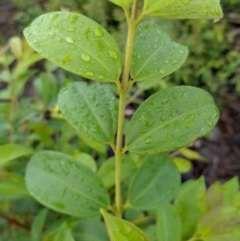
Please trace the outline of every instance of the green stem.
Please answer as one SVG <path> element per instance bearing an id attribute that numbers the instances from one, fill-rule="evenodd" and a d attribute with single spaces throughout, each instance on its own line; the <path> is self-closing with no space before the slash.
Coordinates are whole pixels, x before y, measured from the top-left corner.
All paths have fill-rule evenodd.
<path id="1" fill-rule="evenodd" d="M 117 84 L 120 96 L 119 103 L 118 127 L 117 135 L 116 148 L 115 156 L 116 160 L 115 175 L 115 213 L 117 217 L 121 218 L 122 213 L 121 198 L 121 161 L 123 153 L 122 145 L 123 139 L 123 128 L 125 112 L 126 104 L 126 97 L 128 89 L 129 76 L 131 63 L 133 47 L 134 39 L 137 26 L 135 22 L 137 14 L 138 6 L 138 0 L 134 0 L 134 1 L 130 18 L 128 22 L 128 36 L 126 46 L 126 50 L 125 61 L 124 65 L 123 76 L 121 84 Z"/>

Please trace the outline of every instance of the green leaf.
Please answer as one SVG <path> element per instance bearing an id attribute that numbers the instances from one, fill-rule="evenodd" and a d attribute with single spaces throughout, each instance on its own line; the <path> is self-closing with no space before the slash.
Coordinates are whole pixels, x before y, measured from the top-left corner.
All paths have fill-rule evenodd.
<path id="1" fill-rule="evenodd" d="M 8 145 L 4 145 L 0 146 L 0 165 L 4 164 L 14 159 L 15 159 L 32 154 L 33 152 L 33 150 L 28 147 L 16 144 L 6 144 Z"/>
<path id="2" fill-rule="evenodd" d="M 34 217 L 33 223 L 31 227 L 31 241 L 40 241 L 42 240 L 41 235 L 42 237 L 42 231 L 43 227 L 48 211 L 48 209 L 43 209 L 41 210 L 40 210 L 35 218 Z"/>
<path id="3" fill-rule="evenodd" d="M 215 208 L 209 212 L 204 215 L 204 216 L 199 223 L 197 231 L 194 237 L 206 241 L 236 241 L 240 240 L 239 222 L 240 218 L 240 213 L 238 208 L 229 206 L 221 206 Z"/>
<path id="4" fill-rule="evenodd" d="M 181 239 L 181 221 L 179 216 L 174 206 L 173 206 L 169 204 L 166 204 L 161 206 L 162 207 L 157 210 L 157 240 L 162 241 L 180 241 Z"/>
<path id="5" fill-rule="evenodd" d="M 121 219 L 115 217 L 109 214 L 105 211 L 101 209 L 101 212 L 104 218 L 110 238 L 111 241 L 149 241 L 149 240 L 145 234 L 138 228 L 131 223 Z"/>
<path id="6" fill-rule="evenodd" d="M 192 163 L 190 161 L 183 158 L 178 157 L 174 157 L 173 160 L 173 161 L 177 167 L 180 173 L 188 173 L 192 168 Z"/>
<path id="7" fill-rule="evenodd" d="M 72 231 L 74 237 L 76 241 L 109 241 L 108 235 L 107 232 L 105 225 L 101 221 L 92 219 L 81 219 L 77 224 Z"/>
<path id="8" fill-rule="evenodd" d="M 204 178 L 202 177 L 195 181 L 191 180 L 186 182 L 182 185 L 176 198 L 174 204 L 180 216 L 182 225 L 182 240 L 188 240 L 194 233 L 196 231 L 197 225 L 199 221 L 203 215 L 205 210 L 205 202 L 204 197 L 206 188 L 205 187 Z"/>
<path id="9" fill-rule="evenodd" d="M 17 174 L 13 173 L 1 172 L 0 181 L 0 201 L 11 200 L 18 199 L 24 197 L 28 197 L 29 195 L 28 191 L 26 187 L 25 182 L 23 177 Z"/>
<path id="10" fill-rule="evenodd" d="M 117 127 L 118 105 L 115 97 L 111 91 L 105 86 L 99 85 L 89 85 L 89 87 L 86 83 L 80 82 L 78 83 L 71 83 L 64 87 L 59 94 L 58 99 L 59 107 L 62 113 L 65 118 L 79 133 L 89 137 L 96 141 L 103 143 L 110 143 L 113 141 Z"/>
<path id="11" fill-rule="evenodd" d="M 60 228 L 56 229 L 52 232 L 46 236 L 44 237 L 43 241 L 75 241 L 75 240 L 72 235 L 71 230 L 63 224 Z"/>
<path id="12" fill-rule="evenodd" d="M 215 207 L 222 205 L 223 201 L 223 192 L 221 184 L 219 182 L 215 182 L 209 187 L 206 193 L 206 206 L 208 210 L 210 210 Z"/>
<path id="13" fill-rule="evenodd" d="M 111 2 L 121 7 L 122 7 L 122 8 L 127 10 L 131 5 L 133 1 L 134 0 L 108 0 Z"/>
<path id="14" fill-rule="evenodd" d="M 113 157 L 104 162 L 103 164 L 100 168 L 97 174 L 98 177 L 106 188 L 108 189 L 114 186 L 115 182 L 115 158 Z M 121 167 L 121 181 L 123 181 L 133 174 L 133 173 L 137 168 L 137 166 L 133 161 L 128 155 L 124 155 L 122 158 Z"/>
<path id="15" fill-rule="evenodd" d="M 36 90 L 43 100 L 46 107 L 50 107 L 49 106 L 56 97 L 58 89 L 57 88 L 57 83 L 56 79 L 54 75 L 50 73 L 41 73 L 41 74 L 34 82 L 34 86 Z"/>
<path id="16" fill-rule="evenodd" d="M 133 116 L 129 125 L 126 137 L 127 147 L 129 151 L 144 155 L 150 155 L 167 152 L 178 149 L 191 143 L 196 139 L 208 133 L 215 125 L 219 117 L 219 113 L 211 96 L 206 92 L 198 88 L 187 86 L 177 86 L 162 90 L 154 94 L 142 103 Z"/>
<path id="17" fill-rule="evenodd" d="M 24 33 L 27 40 L 32 47 L 46 58 L 69 71 L 94 80 L 101 81 L 117 81 L 122 71 L 122 58 L 121 53 L 116 43 L 107 31 L 94 21 L 80 14 L 65 12 L 51 12 L 43 15 L 35 19 L 29 27 L 25 28 Z"/>
<path id="18" fill-rule="evenodd" d="M 178 150 L 183 156 L 191 160 L 198 160 L 207 162 L 208 160 L 203 156 L 199 154 L 199 153 L 188 148 L 180 148 L 182 149 Z"/>
<path id="19" fill-rule="evenodd" d="M 74 156 L 76 160 L 77 161 L 78 161 L 87 167 L 94 172 L 98 171 L 97 170 L 97 166 L 96 162 L 93 158 L 93 157 L 88 154 L 84 153 L 78 153 L 80 154 L 75 154 Z"/>
<path id="20" fill-rule="evenodd" d="M 235 196 L 238 194 L 239 190 L 239 179 L 238 177 L 234 177 L 222 185 L 223 193 L 223 204 L 231 204 Z"/>
<path id="21" fill-rule="evenodd" d="M 142 210 L 149 210 L 157 208 L 161 206 L 165 202 L 172 200 L 178 189 L 180 185 L 180 175 L 176 167 L 170 158 L 166 153 L 162 155 L 150 156 L 145 158 L 145 160 L 133 178 L 129 188 L 128 199 L 128 203 L 131 207 Z"/>
<path id="22" fill-rule="evenodd" d="M 213 1 L 205 0 L 170 0 L 166 1 L 154 0 L 144 0 L 144 6 L 143 15 L 149 15 L 167 19 L 219 19 L 223 17 L 223 14 L 220 3 L 220 0 L 211 0 Z"/>
<path id="23" fill-rule="evenodd" d="M 172 41 L 164 32 L 160 31 L 157 25 L 149 23 L 143 23 L 138 27 L 133 49 L 133 55 L 131 67 L 131 75 L 134 81 L 151 81 L 155 79 L 159 79 L 165 76 L 170 74 L 179 68 L 185 61 L 187 57 L 188 53 L 188 48 Z"/>
<path id="24" fill-rule="evenodd" d="M 95 175 L 89 168 L 71 158 L 71 157 L 63 154 L 51 151 L 42 151 L 33 156 L 28 164 L 26 172 L 26 181 L 28 189 L 32 196 L 45 206 L 60 212 L 74 216 L 83 217 L 87 217 L 98 216 L 100 208 L 107 208 L 109 204 L 109 199 L 108 195 Z"/>

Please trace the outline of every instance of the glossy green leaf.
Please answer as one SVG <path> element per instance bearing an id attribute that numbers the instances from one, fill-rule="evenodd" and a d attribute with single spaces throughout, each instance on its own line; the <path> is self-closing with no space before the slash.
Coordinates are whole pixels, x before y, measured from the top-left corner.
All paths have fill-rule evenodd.
<path id="1" fill-rule="evenodd" d="M 149 23 L 143 23 L 138 27 L 136 36 L 133 48 L 133 55 L 131 67 L 131 75 L 134 81 L 148 81 L 161 78 L 165 76 L 170 74 L 176 70 L 183 64 L 187 57 L 188 53 L 188 49 L 184 46 L 174 42 L 163 32 L 159 29 L 157 25 Z"/>
<path id="2" fill-rule="evenodd" d="M 202 177 L 195 181 L 191 180 L 186 182 L 182 185 L 176 198 L 174 204 L 180 216 L 181 221 L 182 225 L 182 240 L 188 240 L 195 232 L 199 221 L 203 215 L 205 210 L 205 202 L 204 198 L 206 187 L 205 188 L 204 178 Z"/>
<path id="3" fill-rule="evenodd" d="M 146 15 L 157 16 L 161 18 L 170 19 L 220 19 L 223 15 L 220 3 L 220 0 L 170 0 L 166 1 L 154 0 L 144 0 L 144 7 L 143 14 Z"/>
<path id="4" fill-rule="evenodd" d="M 68 156 L 67 155 L 51 151 L 42 151 L 33 156 L 28 164 L 26 172 L 26 181 L 28 189 L 32 196 L 45 206 L 60 212 L 74 216 L 83 217 L 87 217 L 98 216 L 100 208 L 107 208 L 109 204 L 109 199 L 108 195 L 95 175 L 89 168 Z"/>
<path id="5" fill-rule="evenodd" d="M 126 137 L 127 146 L 128 150 L 139 154 L 150 155 L 167 152 L 178 149 L 191 143 L 196 139 L 208 133 L 215 125 L 219 117 L 219 113 L 210 94 L 198 88 L 187 86 L 178 86 L 163 90 L 162 90 L 154 94 L 142 103 L 133 116 L 129 125 Z"/>
<path id="6" fill-rule="evenodd" d="M 81 134 L 81 133 L 89 138 L 91 138 L 96 141 L 104 143 L 108 143 L 113 141 L 117 127 L 118 105 L 115 97 L 111 91 L 105 86 L 99 85 L 88 85 L 82 82 L 76 83 L 71 83 L 64 87 L 59 94 L 58 99 L 59 107 L 63 115 L 68 122 Z"/>
<path id="7" fill-rule="evenodd" d="M 73 237 L 70 229 L 63 224 L 61 227 L 51 232 L 51 233 L 44 237 L 43 241 L 76 241 Z"/>
<path id="8" fill-rule="evenodd" d="M 190 161 L 183 158 L 178 157 L 174 157 L 173 160 L 179 171 L 179 172 L 184 173 L 188 173 L 192 168 L 192 163 Z"/>
<path id="9" fill-rule="evenodd" d="M 177 211 L 176 211 L 175 207 L 169 204 L 163 204 L 157 211 L 157 240 L 162 241 L 180 241 L 181 239 L 181 221 Z"/>
<path id="10" fill-rule="evenodd" d="M 72 232 L 74 237 L 76 241 L 109 241 L 109 239 L 106 228 L 104 224 L 104 223 L 99 220 L 89 219 L 81 219 L 73 229 Z"/>
<path id="11" fill-rule="evenodd" d="M 41 210 L 40 210 L 35 218 L 34 217 L 33 223 L 31 227 L 31 241 L 40 241 L 42 240 L 41 235 L 42 237 L 42 231 L 44 224 L 48 211 L 48 209 L 43 209 Z"/>
<path id="12" fill-rule="evenodd" d="M 128 9 L 131 5 L 133 1 L 134 0 L 108 0 L 111 2 L 125 9 Z"/>
<path id="13" fill-rule="evenodd" d="M 29 193 L 26 187 L 26 185 L 23 177 L 20 175 L 13 173 L 1 172 L 0 179 L 0 201 L 11 200 L 18 199 L 24 197 L 28 197 L 29 195 Z"/>
<path id="14" fill-rule="evenodd" d="M 138 228 L 131 223 L 121 219 L 115 217 L 107 213 L 106 211 L 102 210 L 101 211 L 101 212 L 104 218 L 110 238 L 111 241 L 149 241 L 149 240 L 145 234 Z"/>
<path id="15" fill-rule="evenodd" d="M 147 157 L 134 176 L 129 188 L 128 199 L 128 203 L 131 207 L 142 210 L 149 210 L 157 208 L 161 206 L 165 202 L 172 200 L 178 189 L 180 185 L 180 175 L 176 167 L 167 153 L 162 155 L 158 155 L 152 156 Z"/>
<path id="16" fill-rule="evenodd" d="M 6 144 L 8 145 L 4 145 L 0 146 L 0 165 L 7 163 L 7 162 L 12 160 L 18 158 L 29 155 L 33 153 L 33 151 L 31 148 L 24 146 L 16 144 Z"/>
<path id="17" fill-rule="evenodd" d="M 238 208 L 229 206 L 219 206 L 204 215 L 204 217 L 200 220 L 196 234 L 194 235 L 195 239 L 193 237 L 193 240 L 202 239 L 200 240 L 209 241 L 236 241 L 240 240 L 240 232 L 239 227 L 240 213 Z"/>
<path id="18" fill-rule="evenodd" d="M 29 27 L 25 28 L 24 33 L 27 40 L 32 47 L 46 58 L 67 70 L 93 80 L 102 81 L 117 81 L 122 71 L 122 58 L 121 53 L 116 43 L 107 31 L 94 21 L 82 15 L 68 12 L 51 12 L 43 15 L 35 19 Z"/>
<path id="19" fill-rule="evenodd" d="M 223 193 L 223 204 L 228 204 L 232 203 L 233 200 L 236 195 L 238 194 L 239 190 L 239 179 L 238 177 L 234 177 L 222 185 Z"/>
<path id="20" fill-rule="evenodd" d="M 98 177 L 106 188 L 108 189 L 114 186 L 115 182 L 115 158 L 113 157 L 104 162 L 100 168 L 97 174 Z M 121 181 L 123 181 L 127 179 L 128 177 L 132 175 L 137 168 L 137 166 L 129 156 L 130 155 L 124 155 L 122 159 L 121 166 Z"/>

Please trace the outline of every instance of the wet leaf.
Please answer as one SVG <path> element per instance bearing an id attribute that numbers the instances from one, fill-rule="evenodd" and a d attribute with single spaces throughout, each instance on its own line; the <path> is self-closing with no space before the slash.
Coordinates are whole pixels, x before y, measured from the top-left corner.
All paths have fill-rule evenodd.
<path id="1" fill-rule="evenodd" d="M 95 175 L 89 168 L 68 156 L 67 155 L 51 151 L 42 151 L 33 156 L 28 164 L 26 172 L 26 181 L 28 189 L 32 196 L 41 203 L 46 206 L 57 211 L 74 216 L 83 217 L 87 217 L 98 216 L 100 208 L 107 208 L 109 203 L 109 199 L 108 195 Z"/>
<path id="2" fill-rule="evenodd" d="M 131 69 L 131 73 L 133 80 L 138 81 L 151 81 L 155 79 L 159 79 L 170 74 L 179 68 L 185 61 L 187 57 L 188 53 L 188 48 L 184 46 L 174 42 L 163 32 L 159 29 L 157 25 L 149 23 L 143 23 L 138 27 L 136 36 L 133 48 L 133 55 Z"/>
<path id="3" fill-rule="evenodd" d="M 132 207 L 141 210 L 148 210 L 155 209 L 159 207 L 164 203 L 172 200 L 178 189 L 180 185 L 180 175 L 176 167 L 167 153 L 162 155 L 148 156 L 138 170 L 133 179 L 130 185 L 128 195 L 128 204 Z"/>
<path id="4" fill-rule="evenodd" d="M 158 208 L 157 213 L 157 240 L 162 241 L 180 241 L 181 239 L 181 221 L 177 211 L 173 205 L 167 203 Z"/>
<path id="5" fill-rule="evenodd" d="M 4 164 L 14 159 L 29 155 L 33 153 L 33 151 L 31 148 L 24 146 L 16 144 L 8 144 L 0 146 L 0 165 Z"/>
<path id="6" fill-rule="evenodd" d="M 118 80 L 122 70 L 122 55 L 116 43 L 107 31 L 94 21 L 80 14 L 65 12 L 51 12 L 43 15 L 35 19 L 29 27 L 25 28 L 24 34 L 30 45 L 38 52 L 46 58 L 69 71 L 87 78 L 99 81 L 114 81 Z"/>
<path id="7" fill-rule="evenodd" d="M 102 210 L 101 211 L 101 212 L 104 218 L 107 228 L 111 241 L 149 241 L 149 240 L 145 234 L 137 227 L 135 226 L 131 223 L 121 219 L 115 217 L 107 213 L 106 211 Z"/>
<path id="8" fill-rule="evenodd" d="M 154 0 L 144 0 L 144 7 L 143 14 L 146 15 L 156 16 L 161 18 L 170 19 L 219 19 L 223 17 L 223 14 L 220 3 L 220 0 L 211 0 L 213 1 L 207 0 L 170 0 L 166 1 Z"/>
<path id="9" fill-rule="evenodd" d="M 176 198 L 174 204 L 179 214 L 181 220 L 182 226 L 182 240 L 188 240 L 195 232 L 199 221 L 203 215 L 205 210 L 205 203 L 204 196 L 206 188 L 205 185 L 203 176 L 197 180 L 191 180 L 186 182 L 182 185 Z"/>
<path id="10" fill-rule="evenodd" d="M 68 122 L 81 134 L 96 141 L 103 143 L 108 143 L 113 141 L 117 127 L 118 105 L 115 97 L 112 93 L 106 86 L 98 85 L 88 85 L 82 82 L 76 83 L 71 83 L 64 87 L 59 94 L 58 99 L 59 107 L 63 115 Z"/>
<path id="11" fill-rule="evenodd" d="M 142 103 L 133 116 L 127 130 L 126 141 L 128 150 L 143 155 L 151 155 L 159 153 L 164 153 L 178 149 L 191 143 L 198 138 L 209 132 L 215 125 L 219 117 L 219 113 L 210 94 L 198 88 L 187 86 L 179 86 L 162 90 L 154 94 Z"/>

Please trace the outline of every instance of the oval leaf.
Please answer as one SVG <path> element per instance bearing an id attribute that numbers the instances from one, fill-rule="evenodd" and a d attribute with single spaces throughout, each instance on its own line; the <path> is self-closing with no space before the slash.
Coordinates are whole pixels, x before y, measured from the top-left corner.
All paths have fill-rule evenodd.
<path id="1" fill-rule="evenodd" d="M 128 9 L 131 5 L 133 1 L 134 0 L 108 0 L 111 2 L 125 9 Z"/>
<path id="2" fill-rule="evenodd" d="M 94 140 L 99 142 L 106 143 L 112 142 L 116 131 L 117 125 L 118 105 L 116 99 L 112 93 L 107 87 L 99 85 L 88 85 L 82 82 L 76 83 L 71 83 L 62 89 L 58 97 L 59 107 L 62 113 L 65 118 L 79 133 L 84 135 Z"/>
<path id="3" fill-rule="evenodd" d="M 162 154 L 164 155 L 159 155 L 147 157 L 135 175 L 129 188 L 128 199 L 128 203 L 131 207 L 142 210 L 149 210 L 154 209 L 160 207 L 162 203 L 170 201 L 176 193 L 180 185 L 180 175 L 176 167 L 170 158 L 168 154 Z"/>
<path id="4" fill-rule="evenodd" d="M 29 155 L 33 153 L 33 150 L 28 147 L 16 144 L 6 144 L 8 145 L 4 145 L 0 146 L 0 165 L 7 163 L 7 162 L 17 158 Z"/>
<path id="5" fill-rule="evenodd" d="M 114 81 L 118 80 L 122 70 L 122 58 L 121 53 L 116 43 L 107 31 L 94 21 L 80 14 L 65 12 L 55 12 L 45 14 L 35 19 L 31 25 L 24 30 L 24 34 L 29 43 L 36 51 L 40 53 L 46 58 L 69 71 L 94 80 L 109 81 Z"/>
<path id="6" fill-rule="evenodd" d="M 145 234 L 138 228 L 131 223 L 121 219 L 115 217 L 107 213 L 106 211 L 102 210 L 101 211 L 101 212 L 104 218 L 107 228 L 111 241 L 149 241 L 149 240 Z"/>
<path id="7" fill-rule="evenodd" d="M 155 79 L 159 79 L 165 76 L 170 74 L 179 68 L 183 64 L 187 57 L 188 53 L 188 48 L 172 41 L 164 32 L 160 31 L 157 25 L 148 23 L 143 23 L 138 27 L 133 49 L 133 55 L 131 69 L 131 73 L 133 80 L 138 81 L 148 81 Z"/>
<path id="8" fill-rule="evenodd" d="M 146 15 L 157 16 L 161 18 L 170 19 L 219 19 L 223 17 L 223 14 L 220 3 L 220 0 L 211 0 L 213 1 L 205 0 L 170 0 L 166 1 L 152 0 L 144 0 L 144 7 L 143 14 Z"/>
<path id="9" fill-rule="evenodd" d="M 163 204 L 157 211 L 157 240 L 162 241 L 180 241 L 181 239 L 181 221 L 177 211 L 173 205 L 169 204 Z"/>
<path id="10" fill-rule="evenodd" d="M 109 199 L 108 195 L 92 171 L 87 167 L 68 156 L 63 154 L 51 151 L 42 151 L 33 156 L 28 164 L 26 172 L 26 181 L 28 189 L 32 196 L 44 205 L 57 211 L 74 216 L 85 217 L 98 216 L 100 208 L 107 208 L 109 203 Z"/>
<path id="11" fill-rule="evenodd" d="M 174 87 L 157 92 L 142 103 L 133 116 L 129 125 L 128 128 L 126 140 L 128 149 L 133 152 L 145 155 L 152 155 L 158 153 L 164 153 L 178 149 L 191 143 L 197 138 L 206 134 L 214 127 L 219 117 L 219 113 L 211 96 L 206 92 L 198 88 L 187 86 L 181 86 L 179 87 Z"/>

